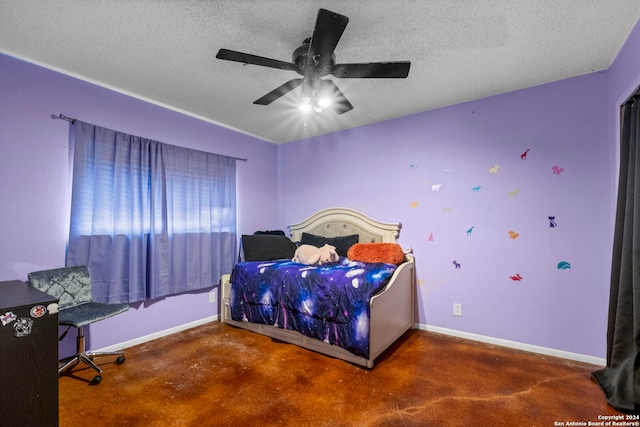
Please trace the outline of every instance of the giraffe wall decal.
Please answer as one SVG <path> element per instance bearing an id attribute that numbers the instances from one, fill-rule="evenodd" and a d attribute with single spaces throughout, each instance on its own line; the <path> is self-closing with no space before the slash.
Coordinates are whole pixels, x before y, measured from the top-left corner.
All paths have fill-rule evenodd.
<path id="1" fill-rule="evenodd" d="M 526 160 L 527 155 L 530 150 L 528 149 L 526 149 L 520 156 L 521 160 Z"/>

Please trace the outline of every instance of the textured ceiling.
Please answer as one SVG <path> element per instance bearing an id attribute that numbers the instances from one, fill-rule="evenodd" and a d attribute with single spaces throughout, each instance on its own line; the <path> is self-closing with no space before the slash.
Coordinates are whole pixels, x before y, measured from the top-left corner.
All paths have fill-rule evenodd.
<path id="1" fill-rule="evenodd" d="M 275 143 L 284 143 L 597 71 L 608 68 L 640 16 L 640 1 L 636 0 L 334 0 L 320 1 L 302 0 L 220 1 L 186 0 L 0 0 L 0 52 Z M 224 48 L 290 62 L 293 50 L 312 34 L 319 7 L 348 16 L 350 21 L 335 51 L 337 62 L 412 61 L 408 79 L 333 79 L 353 105 L 355 109 L 339 116 L 332 110 L 304 115 L 295 108 L 301 89 L 296 89 L 268 106 L 253 105 L 253 101 L 298 75 L 294 72 L 215 59 L 218 49 Z"/>

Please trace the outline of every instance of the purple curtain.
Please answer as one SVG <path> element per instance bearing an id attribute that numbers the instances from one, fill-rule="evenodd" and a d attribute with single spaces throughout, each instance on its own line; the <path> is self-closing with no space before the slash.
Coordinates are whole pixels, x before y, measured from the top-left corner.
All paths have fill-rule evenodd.
<path id="1" fill-rule="evenodd" d="M 81 122 L 70 123 L 70 145 L 73 157 L 71 223 L 66 266 L 87 265 L 91 274 L 94 300 L 105 303 L 128 303 L 211 287 L 218 283 L 220 275 L 232 271 L 236 253 L 236 205 L 235 162 L 234 158 L 178 147 Z"/>

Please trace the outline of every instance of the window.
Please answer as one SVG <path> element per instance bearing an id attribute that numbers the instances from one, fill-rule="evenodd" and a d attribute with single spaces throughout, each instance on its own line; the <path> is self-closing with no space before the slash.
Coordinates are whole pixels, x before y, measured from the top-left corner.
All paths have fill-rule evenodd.
<path id="1" fill-rule="evenodd" d="M 92 273 L 94 300 L 107 303 L 132 302 L 211 287 L 218 282 L 220 274 L 231 271 L 235 261 L 236 240 L 235 159 L 228 157 L 166 144 L 77 121 L 70 124 L 70 145 L 73 149 L 73 168 L 70 236 L 66 265 L 87 265 Z"/>

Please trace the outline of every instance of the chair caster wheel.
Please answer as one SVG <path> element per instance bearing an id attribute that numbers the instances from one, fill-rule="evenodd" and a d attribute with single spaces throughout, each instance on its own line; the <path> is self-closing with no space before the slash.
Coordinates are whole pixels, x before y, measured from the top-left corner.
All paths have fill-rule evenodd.
<path id="1" fill-rule="evenodd" d="M 98 375 L 94 377 L 91 382 L 91 385 L 97 385 L 102 381 L 102 377 L 99 375 Z"/>
<path id="2" fill-rule="evenodd" d="M 122 355 L 117 358 L 115 363 L 119 365 L 119 364 L 123 364 L 125 361 L 125 357 Z"/>

